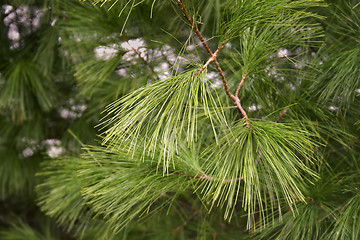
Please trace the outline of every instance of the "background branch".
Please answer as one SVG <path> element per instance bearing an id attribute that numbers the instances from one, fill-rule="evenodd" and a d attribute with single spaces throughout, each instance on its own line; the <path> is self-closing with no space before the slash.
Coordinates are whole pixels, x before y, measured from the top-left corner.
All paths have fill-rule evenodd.
<path id="1" fill-rule="evenodd" d="M 159 78 L 154 71 L 153 68 L 147 60 L 143 57 L 141 55 L 138 50 L 133 47 L 129 42 L 128 38 L 125 36 L 127 35 L 121 34 L 121 36 L 128 45 L 130 46 L 131 50 L 135 52 L 135 53 L 143 63 L 147 66 L 149 73 L 150 78 L 152 79 L 154 76 L 154 74 L 156 78 L 159 79 Z"/>
<path id="2" fill-rule="evenodd" d="M 189 220 L 190 222 L 191 220 L 192 219 L 197 215 L 199 214 L 199 210 L 195 210 L 191 216 L 187 219 L 186 220 L 184 223 L 173 230 L 172 229 L 171 233 L 174 234 L 179 231 L 188 224 Z"/>

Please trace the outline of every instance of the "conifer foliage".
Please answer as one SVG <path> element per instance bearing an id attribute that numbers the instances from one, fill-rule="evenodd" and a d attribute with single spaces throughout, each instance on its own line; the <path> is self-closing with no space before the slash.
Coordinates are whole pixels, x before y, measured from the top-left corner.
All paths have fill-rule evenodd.
<path id="1" fill-rule="evenodd" d="M 1 2 L 0 58 L 0 239 L 19 239 L 312 239 L 360 239 L 360 150 L 359 146 L 360 128 L 360 4 L 354 0 L 117 0 L 16 0 Z"/>

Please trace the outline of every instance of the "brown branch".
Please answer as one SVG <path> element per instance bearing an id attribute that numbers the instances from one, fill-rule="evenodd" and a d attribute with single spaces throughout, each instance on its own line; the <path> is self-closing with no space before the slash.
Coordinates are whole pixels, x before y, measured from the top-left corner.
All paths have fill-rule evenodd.
<path id="1" fill-rule="evenodd" d="M 234 96 L 229 90 L 228 86 L 227 81 L 223 72 L 216 58 L 214 61 L 214 63 L 215 67 L 219 73 L 222 79 L 224 88 L 227 95 L 234 103 L 243 116 L 244 117 L 244 121 L 246 125 L 250 130 L 251 128 L 249 120 L 249 119 L 246 112 L 243 108 L 240 102 L 240 100 L 238 96 Z M 244 79 L 245 81 L 245 78 Z"/>
<path id="2" fill-rule="evenodd" d="M 173 230 L 172 229 L 171 234 L 174 234 L 179 231 L 187 225 L 190 220 L 191 222 L 191 218 L 192 219 L 197 215 L 199 214 L 199 210 L 195 210 L 192 215 L 188 218 L 186 219 L 184 223 Z"/>
<path id="3" fill-rule="evenodd" d="M 283 117 L 289 110 L 289 108 L 286 108 L 285 110 L 281 112 L 280 116 L 277 118 L 276 122 L 279 122 Z"/>
<path id="4" fill-rule="evenodd" d="M 224 46 L 224 44 L 223 42 L 215 52 L 204 65 L 199 71 L 198 70 L 194 76 L 195 77 L 207 68 L 208 65 L 215 60 L 216 60 L 216 58 L 220 51 Z"/>
<path id="5" fill-rule="evenodd" d="M 230 92 L 228 87 L 227 80 L 222 69 L 221 68 L 219 63 L 216 58 L 218 54 L 223 47 L 225 43 L 222 43 L 215 53 L 216 54 L 213 54 L 207 43 L 201 33 L 198 29 L 195 23 L 186 10 L 181 0 L 176 0 L 177 4 L 182 11 L 184 16 L 190 24 L 191 25 L 194 32 L 197 36 L 201 42 L 210 57 L 210 58 L 203 67 L 203 68 L 198 71 L 195 75 L 196 76 L 202 71 L 203 71 L 212 61 L 214 65 L 220 76 L 221 77 L 226 94 L 234 103 L 236 106 L 240 111 L 244 118 L 244 121 L 248 128 L 251 129 L 249 120 L 247 115 L 246 112 L 241 105 L 240 100 L 237 96 L 235 96 Z M 244 80 L 245 80 L 246 74 L 243 77 L 241 85 L 242 85 Z"/>
<path id="6" fill-rule="evenodd" d="M 241 82 L 239 84 L 235 94 L 235 97 L 238 97 L 239 92 L 245 80 L 247 73 L 247 72 L 246 70 L 244 74 L 243 74 Z"/>
<path id="7" fill-rule="evenodd" d="M 250 124 L 249 119 L 246 112 L 243 108 L 240 102 L 240 100 L 237 96 L 237 98 L 233 97 L 236 99 L 233 99 L 233 101 L 237 107 L 240 111 L 244 118 L 244 121 L 246 125 L 250 130 L 251 128 Z"/>
<path id="8" fill-rule="evenodd" d="M 242 76 L 242 78 L 235 93 L 235 96 L 233 96 L 233 100 L 237 107 L 241 112 L 244 117 L 245 124 L 246 124 L 249 129 L 251 129 L 247 114 L 243 108 L 240 103 L 240 99 L 238 95 L 243 84 L 245 80 L 247 75 L 247 71 L 246 70 Z"/>
<path id="9" fill-rule="evenodd" d="M 196 25 L 190 16 L 187 12 L 181 0 L 176 0 L 177 2 L 177 4 L 182 11 L 184 16 L 186 19 L 190 24 L 191 25 L 194 32 L 200 40 L 202 44 L 208 53 L 211 58 L 213 55 L 212 51 L 211 50 L 200 32 L 197 27 Z"/>

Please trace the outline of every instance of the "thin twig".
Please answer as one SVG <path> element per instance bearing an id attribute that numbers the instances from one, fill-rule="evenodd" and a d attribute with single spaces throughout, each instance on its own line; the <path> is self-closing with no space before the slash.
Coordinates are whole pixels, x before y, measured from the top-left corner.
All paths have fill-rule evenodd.
<path id="1" fill-rule="evenodd" d="M 192 219 L 197 215 L 199 214 L 199 210 L 195 210 L 191 216 L 187 219 L 186 219 L 184 223 L 173 230 L 172 229 L 171 234 L 174 234 L 179 231 L 187 225 L 190 220 L 191 222 L 191 218 Z"/>
<path id="2" fill-rule="evenodd" d="M 289 234 L 290 230 L 288 230 L 285 234 L 281 236 L 278 240 L 282 240 Z"/>
<path id="3" fill-rule="evenodd" d="M 240 82 L 236 91 L 235 96 L 233 96 L 233 100 L 235 104 L 236 104 L 238 108 L 241 112 L 244 117 L 245 124 L 246 124 L 249 129 L 252 129 L 250 128 L 250 124 L 248 118 L 248 117 L 245 111 L 241 105 L 240 103 L 240 99 L 238 95 L 243 84 L 245 80 L 247 75 L 247 71 L 245 71 Z"/>
<path id="4" fill-rule="evenodd" d="M 339 148 L 325 152 L 323 155 L 324 156 L 334 153 L 341 152 L 342 151 L 346 151 L 350 149 L 349 147 L 342 147 L 340 148 Z"/>
<path id="5" fill-rule="evenodd" d="M 149 72 L 150 78 L 153 78 L 153 75 L 155 75 L 157 79 L 158 77 L 154 72 L 153 68 L 147 60 L 143 57 L 141 55 L 138 50 L 133 47 L 129 42 L 128 38 L 125 36 L 127 35 L 121 34 L 121 36 L 128 45 L 130 46 L 131 50 L 135 52 L 135 53 L 139 58 L 147 67 Z"/>
<path id="6" fill-rule="evenodd" d="M 236 106 L 240 111 L 244 118 L 244 121 L 248 128 L 251 129 L 249 120 L 247 115 L 246 112 L 241 105 L 240 100 L 240 99 L 232 94 L 229 90 L 227 80 L 222 69 L 221 68 L 219 63 L 216 58 L 218 54 L 223 47 L 225 43 L 222 43 L 215 53 L 216 54 L 213 54 L 207 43 L 201 33 L 198 29 L 195 23 L 191 17 L 186 10 L 181 0 L 176 0 L 177 4 L 182 11 L 182 12 L 184 16 L 190 24 L 195 34 L 199 39 L 210 57 L 210 58 L 206 63 L 203 68 L 194 75 L 196 76 L 202 71 L 203 71 L 212 61 L 214 65 L 220 76 L 221 77 L 226 94 L 234 103 Z M 244 77 L 243 77 L 241 85 L 245 79 L 246 75 L 246 73 Z"/>
<path id="7" fill-rule="evenodd" d="M 175 174 L 180 176 L 184 176 L 193 179 L 198 179 L 202 181 L 220 181 L 219 179 L 209 176 L 203 172 L 201 172 L 201 176 L 194 176 L 185 172 L 169 171 L 169 173 Z M 239 181 L 243 180 L 243 177 L 239 177 L 236 179 L 229 179 L 221 180 L 222 183 L 230 183 L 235 181 Z"/>
<path id="8" fill-rule="evenodd" d="M 222 80 L 225 91 L 228 97 L 233 100 L 234 96 L 233 95 L 229 90 L 226 78 L 216 58 L 214 61 L 214 65 L 216 69 L 219 73 Z"/>
<path id="9" fill-rule="evenodd" d="M 307 199 L 313 203 L 318 209 L 324 209 L 324 207 L 322 205 L 315 202 L 314 199 L 308 196 Z"/>
<path id="10" fill-rule="evenodd" d="M 322 221 L 324 219 L 330 217 L 328 216 L 332 216 L 337 222 L 338 218 L 334 213 L 341 209 L 341 208 L 345 206 L 339 206 L 341 207 L 334 210 L 330 210 L 325 207 L 322 205 L 315 202 L 314 199 L 308 196 L 307 199 L 313 203 L 318 209 L 326 211 L 328 214 L 321 218 L 320 221 Z"/>
<path id="11" fill-rule="evenodd" d="M 292 189 L 284 179 L 284 181 L 285 183 L 291 192 L 297 203 L 298 200 L 295 194 Z"/>
<path id="12" fill-rule="evenodd" d="M 241 82 L 239 84 L 235 94 L 235 97 L 238 97 L 239 92 L 243 84 L 247 74 L 247 72 L 246 70 L 244 74 L 243 74 Z"/>
<path id="13" fill-rule="evenodd" d="M 355 142 L 353 142 L 347 146 L 346 146 L 339 148 L 327 151 L 328 152 L 324 152 L 322 156 L 325 156 L 333 153 L 337 153 L 338 152 L 351 150 L 351 148 L 357 144 L 356 140 Z"/>
<path id="14" fill-rule="evenodd" d="M 285 110 L 281 112 L 280 116 L 277 118 L 276 122 L 279 122 L 283 117 L 289 110 L 289 108 L 286 108 Z"/>
<path id="15" fill-rule="evenodd" d="M 234 99 L 232 99 L 235 104 L 240 111 L 244 118 L 244 121 L 248 128 L 251 129 L 249 120 L 246 112 L 243 108 L 240 102 L 240 100 L 237 96 L 237 98 L 234 97 Z"/>
<path id="16" fill-rule="evenodd" d="M 197 28 L 196 25 L 190 16 L 187 12 L 181 0 L 177 0 L 177 4 L 180 8 L 182 11 L 184 16 L 193 28 L 194 32 L 200 40 L 202 44 L 208 53 L 211 58 L 214 55 L 200 32 Z"/>
<path id="17" fill-rule="evenodd" d="M 208 65 L 215 60 L 216 60 L 216 58 L 220 51 L 224 46 L 224 44 L 223 42 L 215 52 L 204 65 L 194 76 L 195 77 L 207 68 Z"/>

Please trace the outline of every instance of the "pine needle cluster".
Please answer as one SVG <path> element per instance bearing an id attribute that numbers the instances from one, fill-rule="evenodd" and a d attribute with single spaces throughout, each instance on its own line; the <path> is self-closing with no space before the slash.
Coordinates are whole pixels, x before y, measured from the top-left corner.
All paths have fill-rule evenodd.
<path id="1" fill-rule="evenodd" d="M 7 239 L 225 239 L 358 239 L 360 235 L 359 151 L 360 43 L 360 4 L 353 0 L 330 1 L 314 0 L 85 0 L 23 0 L 13 1 L 7 0 L 1 4 L 0 42 L 0 201 L 0 238 Z"/>

